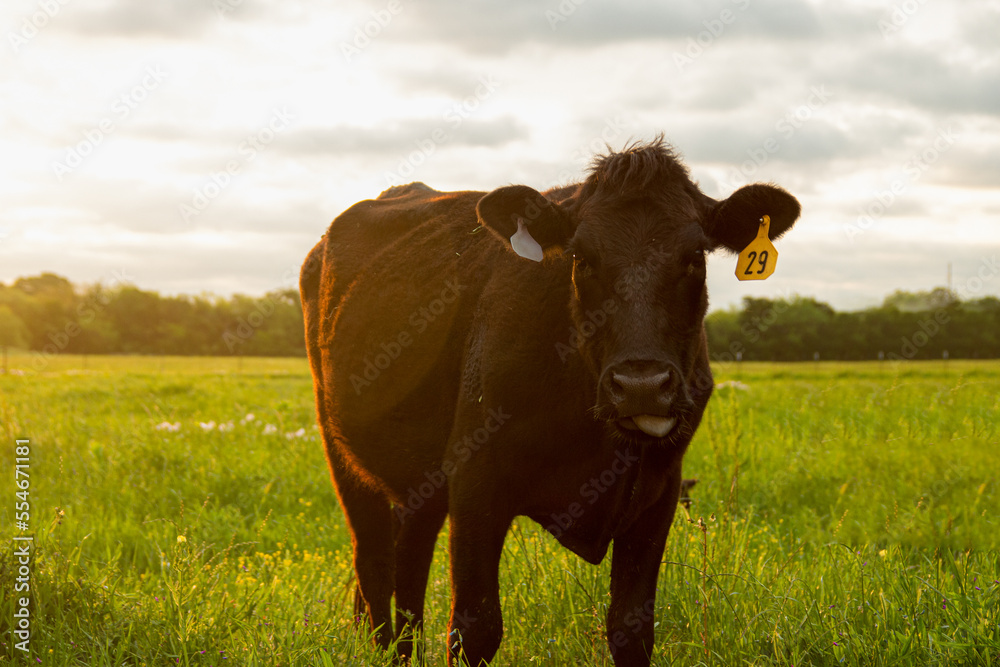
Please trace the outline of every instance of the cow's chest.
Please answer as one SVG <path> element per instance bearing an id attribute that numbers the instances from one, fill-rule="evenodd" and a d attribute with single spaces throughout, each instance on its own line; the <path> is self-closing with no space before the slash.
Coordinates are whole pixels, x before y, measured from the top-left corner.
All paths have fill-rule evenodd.
<path id="1" fill-rule="evenodd" d="M 603 459 L 600 466 L 578 466 L 573 469 L 574 474 L 567 475 L 538 502 L 527 514 L 546 529 L 564 546 L 591 563 L 598 563 L 603 559 L 612 540 L 631 525 L 642 513 L 650 510 L 668 489 L 668 475 L 657 457 L 649 456 L 638 448 L 621 447 L 614 450 L 612 455 Z"/>

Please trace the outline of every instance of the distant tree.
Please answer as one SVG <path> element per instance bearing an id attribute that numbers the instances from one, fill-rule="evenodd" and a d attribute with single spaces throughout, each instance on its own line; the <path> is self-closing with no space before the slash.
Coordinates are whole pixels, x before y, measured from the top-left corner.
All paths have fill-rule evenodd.
<path id="1" fill-rule="evenodd" d="M 18 278 L 13 284 L 13 288 L 21 291 L 26 294 L 36 298 L 51 299 L 61 301 L 68 305 L 74 303 L 76 296 L 72 283 L 66 278 L 50 272 L 46 272 L 34 277 Z"/>
<path id="2" fill-rule="evenodd" d="M 746 347 L 746 341 L 742 340 L 740 329 L 740 310 L 735 308 L 724 310 L 719 310 L 708 314 L 705 320 L 706 333 L 709 343 L 709 350 L 711 361 L 722 362 L 731 362 L 737 360 L 737 354 L 744 355 Z"/>
<path id="3" fill-rule="evenodd" d="M 5 375 L 8 371 L 8 347 L 23 347 L 27 346 L 28 331 L 24 322 L 6 305 L 0 305 L 0 345 L 3 361 L 2 370 Z"/>
<path id="4" fill-rule="evenodd" d="M 104 354 L 118 352 L 119 346 L 117 331 L 107 316 L 107 306 L 118 292 L 98 284 L 85 287 L 79 294 L 78 302 L 72 313 L 79 330 L 70 340 L 65 351 L 77 354 Z"/>
<path id="5" fill-rule="evenodd" d="M 77 298 L 72 285 L 67 279 L 52 273 L 44 273 L 36 277 L 20 278 L 14 282 L 10 291 L 18 296 L 16 307 L 12 307 L 27 327 L 29 332 L 28 345 L 31 349 L 41 350 L 48 345 L 52 345 L 61 350 L 65 329 L 72 320 L 72 314 Z"/>
<path id="6" fill-rule="evenodd" d="M 756 360 L 796 361 L 813 358 L 813 354 L 818 351 L 824 359 L 828 357 L 828 336 L 836 315 L 829 305 L 810 298 L 796 296 L 789 300 L 782 299 L 776 300 L 748 297 L 744 298 L 743 308 L 739 315 L 740 333 L 746 342 L 747 352 L 744 358 Z"/>
<path id="7" fill-rule="evenodd" d="M 159 294 L 142 290 L 128 285 L 119 290 L 111 300 L 106 309 L 106 316 L 118 334 L 119 351 L 128 354 L 142 354 L 160 350 L 162 322 L 160 308 L 162 300 Z"/>

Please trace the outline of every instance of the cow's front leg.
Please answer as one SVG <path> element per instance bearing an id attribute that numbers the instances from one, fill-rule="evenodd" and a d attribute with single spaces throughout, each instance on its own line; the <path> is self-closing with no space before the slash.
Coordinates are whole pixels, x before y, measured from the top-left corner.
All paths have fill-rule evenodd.
<path id="1" fill-rule="evenodd" d="M 509 517 L 500 517 L 492 511 L 489 503 L 478 504 L 469 511 L 452 510 L 449 541 L 451 564 L 452 592 L 452 610 L 448 636 L 449 654 L 449 665 L 467 665 L 477 667 L 490 661 L 499 647 L 504 632 L 499 595 L 498 571 L 504 540 L 511 521 Z"/>
<path id="2" fill-rule="evenodd" d="M 679 461 L 669 472 L 669 480 L 658 502 L 646 510 L 624 534 L 616 537 L 613 544 L 611 579 L 611 603 L 608 611 L 606 632 L 615 667 L 649 667 L 654 641 L 654 609 L 657 581 L 666 541 L 678 501 L 681 477 L 681 469 Z"/>

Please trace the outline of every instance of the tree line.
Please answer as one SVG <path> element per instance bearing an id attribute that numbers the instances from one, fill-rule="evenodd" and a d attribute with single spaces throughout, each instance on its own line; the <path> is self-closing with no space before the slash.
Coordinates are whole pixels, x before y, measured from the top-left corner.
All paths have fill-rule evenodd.
<path id="1" fill-rule="evenodd" d="M 113 354 L 305 356 L 301 303 L 296 289 L 277 290 L 260 297 L 166 296 L 129 285 L 104 286 L 100 285 L 75 286 L 67 279 L 50 272 L 18 279 L 10 285 L 0 284 L 0 346 L 27 349 L 42 358 L 56 354 Z M 836 311 L 829 305 L 806 296 L 784 299 L 744 298 L 742 307 L 712 312 L 705 320 L 711 356 L 715 361 L 875 360 L 881 359 L 1000 358 L 1000 299 L 989 297 L 963 301 L 952 291 L 941 288 L 928 292 L 895 292 L 879 306 L 858 311 Z"/>
<path id="2" fill-rule="evenodd" d="M 17 279 L 10 286 L 0 285 L 0 345 L 27 349 L 45 357 L 55 354 L 111 354 L 305 356 L 303 322 L 298 292 L 293 289 L 277 290 L 260 297 L 237 295 L 227 298 L 208 296 L 165 296 L 129 285 L 109 287 L 100 284 L 76 287 L 63 277 L 50 273 L 44 273 L 39 276 Z"/>
<path id="3" fill-rule="evenodd" d="M 714 312 L 705 319 L 711 358 L 716 361 L 753 360 L 762 361 L 835 360 L 896 360 L 962 358 L 1000 358 L 1000 299 L 989 297 L 963 301 L 952 290 L 938 288 L 930 292 L 896 292 L 886 298 L 880 306 L 857 311 L 836 311 L 827 304 L 808 297 L 773 300 L 745 297 L 741 308 Z"/>

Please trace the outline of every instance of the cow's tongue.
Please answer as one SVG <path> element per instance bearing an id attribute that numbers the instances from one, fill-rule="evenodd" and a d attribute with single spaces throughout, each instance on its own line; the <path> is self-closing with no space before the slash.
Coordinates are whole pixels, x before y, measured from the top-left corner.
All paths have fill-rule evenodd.
<path id="1" fill-rule="evenodd" d="M 668 434 L 676 424 L 676 418 L 650 415 L 637 415 L 631 418 L 637 428 L 650 436 L 662 438 Z"/>

